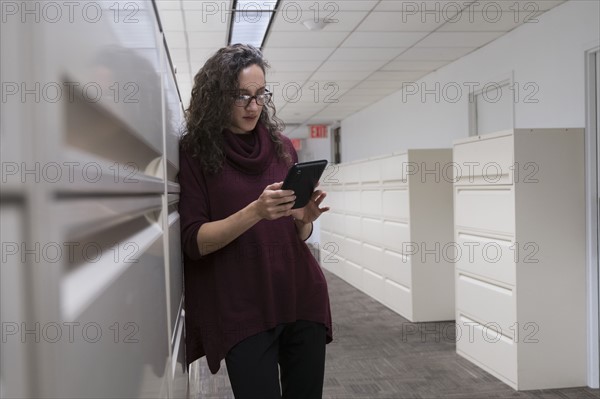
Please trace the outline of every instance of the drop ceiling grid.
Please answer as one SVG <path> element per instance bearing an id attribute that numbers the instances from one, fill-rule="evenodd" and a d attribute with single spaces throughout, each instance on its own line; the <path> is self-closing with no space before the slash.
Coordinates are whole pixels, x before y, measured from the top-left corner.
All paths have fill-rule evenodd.
<path id="1" fill-rule="evenodd" d="M 277 89 L 287 84 L 298 85 L 305 97 L 295 102 L 288 102 L 282 93 L 276 93 L 277 112 L 291 118 L 293 124 L 305 124 L 331 117 L 330 122 L 341 119 L 374 103 L 402 88 L 403 83 L 417 80 L 437 69 L 466 55 L 522 24 L 526 17 L 534 17 L 531 23 L 537 22 L 536 17 L 564 1 L 560 0 L 537 1 L 533 10 L 531 0 L 512 0 L 508 4 L 499 0 L 456 1 L 452 0 L 420 0 L 416 1 L 392 0 L 282 0 L 263 49 L 266 58 L 272 66 L 267 75 L 267 82 Z M 157 3 L 174 62 L 180 66 L 177 78 L 186 104 L 189 100 L 193 77 L 209 56 L 225 44 L 228 28 L 227 14 L 234 0 L 199 1 L 195 0 L 158 0 Z M 317 5 L 320 15 L 338 19 L 337 23 L 328 24 L 322 31 L 309 31 L 300 22 L 313 16 Z M 326 83 L 337 84 L 336 103 L 316 102 L 310 99 L 317 83 L 322 90 Z M 446 12 L 441 19 L 430 13 L 424 15 L 407 12 L 415 3 L 430 10 L 437 6 Z M 498 8 L 502 10 L 502 18 L 495 22 L 483 16 L 481 10 L 486 7 L 491 10 L 487 16 L 493 18 Z M 220 8 L 216 14 L 206 15 L 202 11 L 219 3 Z M 295 21 L 291 12 L 301 8 L 303 18 Z M 331 3 L 340 6 L 336 13 L 329 13 Z M 457 3 L 463 8 L 457 10 Z"/>

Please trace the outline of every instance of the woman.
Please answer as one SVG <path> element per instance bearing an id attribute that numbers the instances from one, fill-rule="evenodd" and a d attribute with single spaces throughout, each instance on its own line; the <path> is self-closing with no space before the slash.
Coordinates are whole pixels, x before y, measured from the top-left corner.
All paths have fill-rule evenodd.
<path id="1" fill-rule="evenodd" d="M 224 357 L 235 398 L 321 398 L 326 344 L 332 341 L 331 316 L 326 282 L 320 267 L 304 242 L 312 232 L 312 222 L 330 208 L 319 206 L 327 194 L 317 189 L 307 207 L 291 210 L 295 198 L 291 190 L 281 190 L 282 182 L 290 166 L 297 161 L 297 155 L 289 139 L 281 135 L 270 93 L 266 90 L 265 71 L 268 66 L 259 50 L 251 46 L 238 44 L 218 50 L 196 75 L 190 105 L 186 112 L 186 133 L 181 140 L 179 180 L 181 192 L 179 208 L 184 256 L 186 319 L 186 355 L 188 364 L 205 354 L 211 373 L 216 374 Z M 281 388 L 278 365 L 281 369 Z"/>

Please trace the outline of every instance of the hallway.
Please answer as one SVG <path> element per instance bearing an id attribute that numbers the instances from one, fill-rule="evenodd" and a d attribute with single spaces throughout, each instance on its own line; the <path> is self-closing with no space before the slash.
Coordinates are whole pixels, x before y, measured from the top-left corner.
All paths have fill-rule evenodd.
<path id="1" fill-rule="evenodd" d="M 412 323 L 397 314 L 326 270 L 323 270 L 328 281 L 334 325 L 334 341 L 327 346 L 326 368 L 323 399 L 375 398 L 397 399 L 412 398 L 516 398 L 573 399 L 600 398 L 600 389 L 582 388 L 527 391 L 518 392 L 465 359 L 456 354 L 454 340 L 455 336 L 452 322 L 430 323 Z M 210 374 L 204 358 L 192 365 L 190 372 L 190 399 L 218 399 L 233 398 L 224 363 L 216 377 Z M 468 339 L 468 331 L 462 331 L 462 339 Z"/>

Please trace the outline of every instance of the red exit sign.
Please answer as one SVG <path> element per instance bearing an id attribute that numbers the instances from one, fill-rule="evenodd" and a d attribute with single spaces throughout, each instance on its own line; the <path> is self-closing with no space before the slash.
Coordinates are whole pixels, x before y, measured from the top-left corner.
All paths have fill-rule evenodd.
<path id="1" fill-rule="evenodd" d="M 327 125 L 311 125 L 309 126 L 310 130 L 310 137 L 313 138 L 327 138 Z"/>

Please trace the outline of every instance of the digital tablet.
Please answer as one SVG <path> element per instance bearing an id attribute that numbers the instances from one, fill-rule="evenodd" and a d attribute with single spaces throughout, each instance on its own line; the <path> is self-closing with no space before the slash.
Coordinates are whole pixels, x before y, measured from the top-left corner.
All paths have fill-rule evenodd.
<path id="1" fill-rule="evenodd" d="M 294 164 L 289 170 L 282 186 L 282 190 L 293 190 L 296 196 L 295 204 L 292 209 L 305 207 L 312 195 L 327 164 L 327 160 L 319 160 L 317 161 L 304 162 Z"/>

